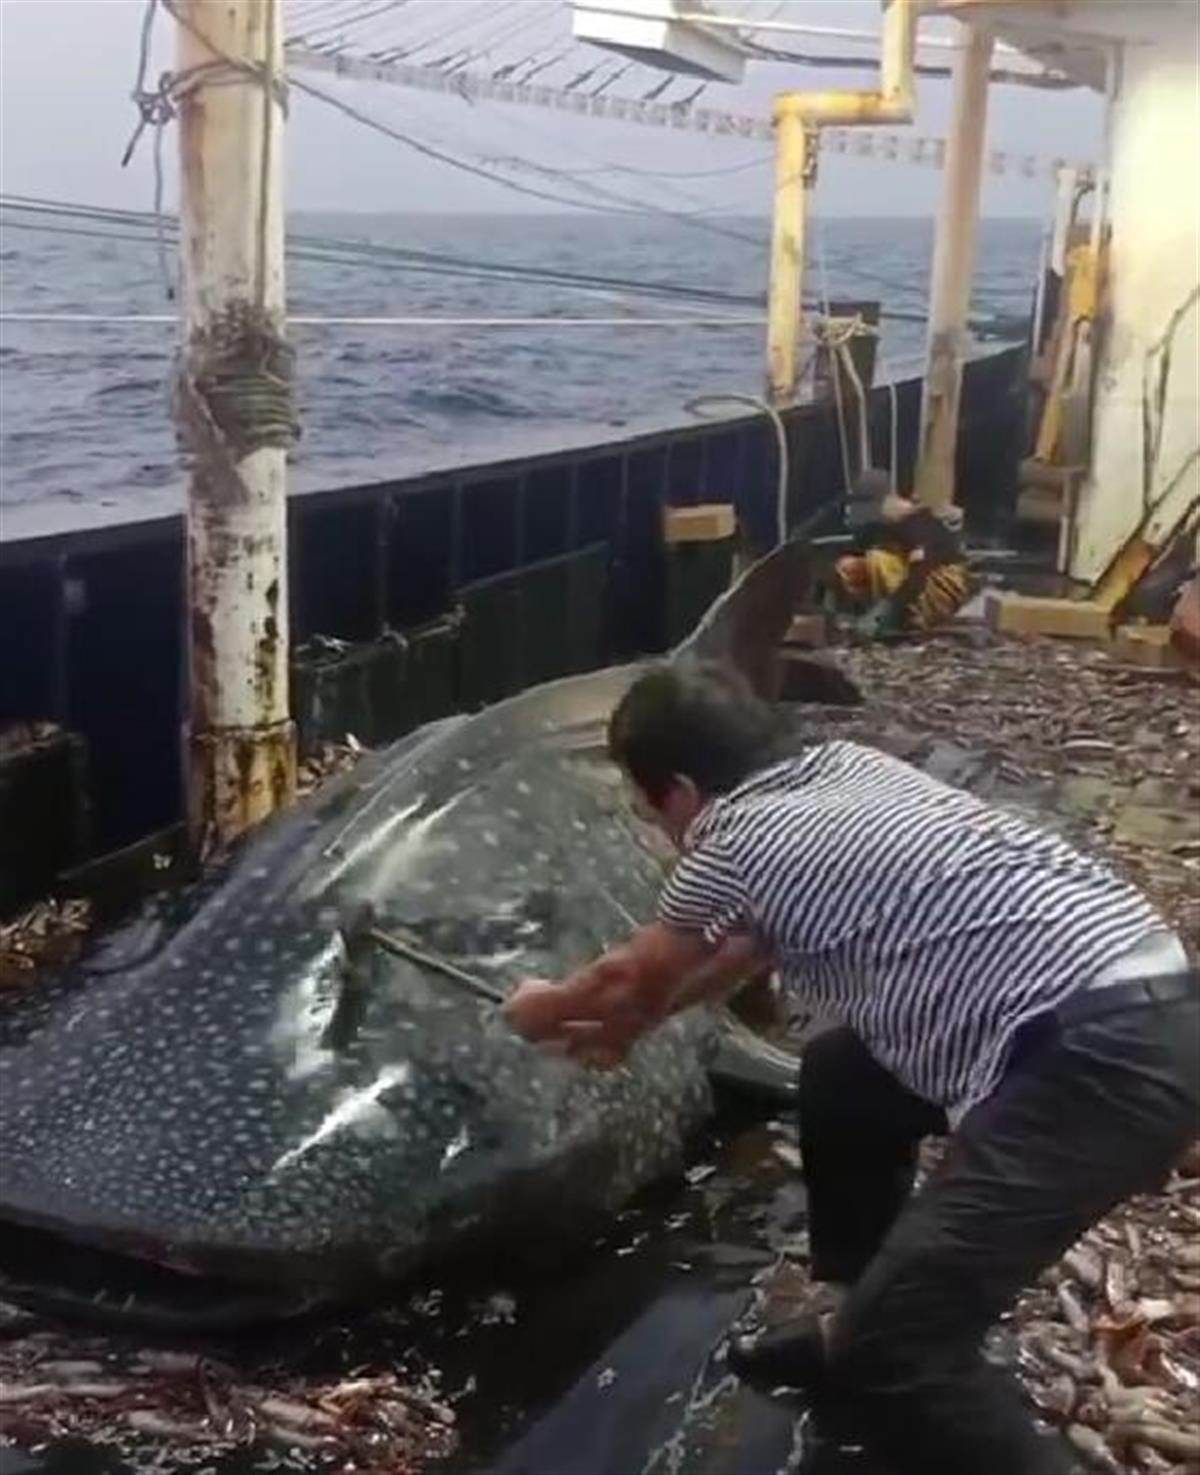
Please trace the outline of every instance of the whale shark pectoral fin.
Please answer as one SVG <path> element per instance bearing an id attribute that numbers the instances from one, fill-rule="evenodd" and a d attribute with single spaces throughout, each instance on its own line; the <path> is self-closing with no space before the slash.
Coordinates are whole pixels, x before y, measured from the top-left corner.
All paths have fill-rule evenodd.
<path id="1" fill-rule="evenodd" d="M 333 1007 L 318 1042 L 319 1048 L 333 1052 L 342 1052 L 349 1048 L 357 1036 L 365 1015 L 375 963 L 375 952 L 365 952 L 360 948 L 347 948 L 341 959 Z"/>
<path id="2" fill-rule="evenodd" d="M 781 661 L 779 685 L 776 694 L 779 700 L 789 703 L 811 703 L 835 706 L 857 706 L 865 702 L 862 690 L 852 678 L 829 658 L 811 652 L 789 651 Z"/>
<path id="3" fill-rule="evenodd" d="M 806 603 L 813 587 L 811 547 L 803 538 L 781 544 L 755 563 L 715 601 L 689 636 L 671 654 L 671 660 L 714 660 L 735 667 L 760 695 L 773 700 L 783 696 L 780 646 L 796 610 Z M 853 680 L 830 663 L 812 660 L 822 679 L 808 682 L 812 690 L 787 699 L 855 704 L 863 699 Z"/>

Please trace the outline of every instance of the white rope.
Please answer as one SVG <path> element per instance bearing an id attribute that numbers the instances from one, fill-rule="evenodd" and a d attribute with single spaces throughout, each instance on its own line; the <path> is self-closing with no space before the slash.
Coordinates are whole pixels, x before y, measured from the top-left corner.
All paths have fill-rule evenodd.
<path id="1" fill-rule="evenodd" d="M 840 338 L 831 354 L 835 354 L 854 389 L 858 411 L 857 420 L 858 424 L 860 465 L 864 469 L 871 465 L 871 451 L 867 415 L 867 395 L 849 347 L 850 337 L 864 336 L 852 327 L 848 333 Z M 837 363 L 833 369 L 837 377 Z"/>
<path id="2" fill-rule="evenodd" d="M 889 422 L 889 470 L 890 488 L 893 496 L 899 496 L 898 469 L 898 430 L 899 416 L 897 387 L 885 359 L 882 338 L 880 334 L 877 346 L 877 368 L 887 387 L 890 411 Z"/>
<path id="3" fill-rule="evenodd" d="M 848 498 L 851 490 L 851 473 L 848 432 L 846 424 L 840 371 L 837 350 L 830 346 L 830 366 L 832 375 L 836 417 L 843 477 L 844 490 Z M 824 322 L 829 323 L 827 297 L 825 307 L 826 316 Z"/>
<path id="4" fill-rule="evenodd" d="M 686 402 L 684 407 L 687 412 L 703 416 L 709 411 L 717 411 L 721 405 L 744 404 L 757 409 L 769 417 L 776 436 L 778 469 L 776 497 L 776 529 L 779 543 L 786 542 L 788 530 L 788 496 L 790 472 L 789 451 L 785 424 L 777 408 L 761 397 L 742 392 L 723 392 L 699 396 Z"/>
<path id="5" fill-rule="evenodd" d="M 709 318 L 678 316 L 656 318 L 639 316 L 579 317 L 530 316 L 526 317 L 363 317 L 297 315 L 287 319 L 290 326 L 326 326 L 366 328 L 465 328 L 501 329 L 518 328 L 636 327 L 655 328 L 737 328 L 760 327 L 766 322 L 765 316 Z M 29 313 L 0 313 L 0 323 L 83 325 L 178 325 L 177 315 L 137 314 Z"/>
<path id="6" fill-rule="evenodd" d="M 831 351 L 831 365 L 836 415 L 842 466 L 844 490 L 848 499 L 851 491 L 851 477 L 848 441 L 844 418 L 839 367 L 835 356 Z M 823 323 L 828 327 L 831 315 L 825 245 L 824 218 L 813 210 L 814 219 Z M 820 339 L 819 328 L 816 337 Z"/>
<path id="7" fill-rule="evenodd" d="M 898 405 L 895 385 L 883 366 L 882 336 L 879 328 L 866 322 L 859 313 L 848 319 L 834 319 L 831 314 L 826 262 L 824 220 L 818 215 L 815 222 L 823 320 L 816 328 L 818 339 L 823 342 L 830 356 L 845 491 L 848 498 L 852 488 L 848 438 L 841 385 L 841 372 L 845 372 L 854 389 L 857 402 L 861 470 L 869 469 L 872 464 L 867 411 L 867 395 L 849 349 L 850 342 L 854 337 L 873 336 L 878 342 L 878 364 L 887 381 L 891 407 L 890 450 L 890 479 L 893 492 L 897 491 L 898 439 Z"/>

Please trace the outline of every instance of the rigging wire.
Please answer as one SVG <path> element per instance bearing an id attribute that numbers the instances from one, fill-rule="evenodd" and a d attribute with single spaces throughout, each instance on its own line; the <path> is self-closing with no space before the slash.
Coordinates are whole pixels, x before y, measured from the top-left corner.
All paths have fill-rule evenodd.
<path id="1" fill-rule="evenodd" d="M 145 235 L 92 229 L 87 227 L 49 226 L 36 222 L 5 222 L 0 223 L 0 229 L 38 231 L 51 236 L 77 237 L 150 246 L 154 241 Z M 404 263 L 391 268 L 397 272 L 456 279 L 512 281 L 509 277 L 490 272 L 419 263 Z M 358 258 L 332 252 L 301 247 L 288 249 L 288 261 L 345 266 L 370 266 L 379 267 L 379 263 L 365 262 Z M 743 321 L 727 315 L 719 319 L 703 319 L 681 312 L 670 321 L 695 325 Z M 581 292 L 598 292 L 607 297 L 615 295 L 610 288 L 574 287 Z M 555 322 L 562 320 L 549 314 L 531 321 Z M 617 321 L 638 321 L 637 315 L 627 314 Z M 550 282 L 549 285 L 567 287 L 571 284 Z"/>
<path id="2" fill-rule="evenodd" d="M 634 314 L 611 316 L 558 316 L 546 314 L 527 316 L 471 317 L 423 316 L 355 316 L 298 314 L 288 316 L 288 325 L 302 327 L 411 328 L 551 329 L 557 330 L 584 327 L 625 328 L 676 328 L 691 329 L 762 328 L 766 316 L 742 317 L 695 318 L 684 316 L 656 317 Z M 35 325 L 109 326 L 178 325 L 177 316 L 165 314 L 110 314 L 11 312 L 0 311 L 0 323 Z"/>
<path id="3" fill-rule="evenodd" d="M 467 36 L 449 52 L 427 63 L 431 67 L 435 69 L 445 68 L 450 61 L 456 61 L 461 57 L 470 57 L 472 42 L 480 39 L 480 35 L 486 35 L 488 22 L 514 9 L 522 0 L 501 0 L 491 6 L 491 14 L 484 17 L 480 31 L 476 36 Z M 445 33 L 438 33 L 438 44 L 444 44 L 446 37 Z M 461 27 L 452 29 L 460 31 Z"/>
<path id="4" fill-rule="evenodd" d="M 834 396 L 839 446 L 843 475 L 845 497 L 849 499 L 852 487 L 850 456 L 841 382 L 842 378 L 841 343 L 836 346 L 827 342 Z M 832 321 L 825 246 L 824 217 L 813 210 L 814 218 L 822 319 L 827 334 Z M 855 375 L 854 380 L 858 393 L 860 421 L 860 472 L 870 466 L 870 447 L 866 425 L 866 406 L 860 379 Z"/>
<path id="5" fill-rule="evenodd" d="M 760 250 L 766 250 L 765 236 L 756 237 L 720 226 L 700 216 L 668 209 L 649 201 L 637 200 L 606 188 L 574 181 L 570 172 L 521 160 L 520 166 L 576 185 L 579 190 L 587 190 L 586 198 L 579 199 L 524 184 L 423 141 L 369 114 L 306 80 L 293 77 L 291 85 L 297 90 L 323 102 L 361 125 L 387 136 L 426 157 L 527 196 L 561 205 L 612 214 L 611 207 L 592 197 L 598 194 L 605 196 L 625 213 L 647 213 L 667 218 L 703 232 L 753 245 Z"/>
<path id="6" fill-rule="evenodd" d="M 815 70 L 828 69 L 860 69 L 869 72 L 879 72 L 878 57 L 842 54 L 798 52 L 748 40 L 744 44 L 761 60 L 804 66 Z M 1076 90 L 1084 85 L 1065 75 L 1048 72 L 1025 72 L 996 67 L 990 73 L 991 82 L 998 84 L 1013 83 L 1049 91 Z M 953 77 L 953 67 L 939 62 L 913 62 L 913 74 L 919 77 L 944 80 Z"/>
<path id="7" fill-rule="evenodd" d="M 569 53 L 569 49 L 552 54 L 550 57 L 536 61 L 534 65 L 518 79 L 513 80 L 523 86 L 531 82 L 537 75 L 558 63 Z"/>
<path id="8" fill-rule="evenodd" d="M 490 0 L 478 5 L 467 4 L 467 0 L 459 0 L 459 21 L 450 25 L 445 22 L 444 11 L 439 7 L 435 15 L 433 28 L 423 38 L 419 36 L 409 39 L 398 53 L 401 57 L 410 58 L 433 46 L 443 44 L 446 40 L 475 25 L 481 17 L 485 19 L 492 8 Z M 462 19 L 462 11 L 472 11 L 470 18 Z"/>
<path id="9" fill-rule="evenodd" d="M 337 23 L 340 31 L 343 35 L 349 30 L 355 29 L 370 20 L 385 14 L 392 13 L 406 5 L 409 0 L 382 0 L 382 3 L 378 3 L 355 14 L 350 15 Z"/>
<path id="10" fill-rule="evenodd" d="M 626 61 L 615 64 L 614 70 L 595 87 L 589 96 L 594 98 L 602 96 L 607 89 L 633 69 L 634 63 Z"/>
<path id="11" fill-rule="evenodd" d="M 546 48 L 543 47 L 512 61 L 504 62 L 493 68 L 490 74 L 491 80 L 496 81 L 503 80 L 535 57 L 540 58 L 544 56 Z"/>
<path id="12" fill-rule="evenodd" d="M 291 84 L 298 90 L 322 102 L 362 125 L 396 141 L 424 156 L 460 171 L 536 199 L 579 207 L 581 203 L 566 197 L 513 181 L 489 169 L 472 163 L 426 143 L 366 113 L 309 82 L 295 78 Z"/>
<path id="13" fill-rule="evenodd" d="M 763 167 L 773 162 L 771 155 L 767 153 L 759 157 L 734 164 L 699 170 L 654 170 L 610 162 L 574 171 L 579 177 L 615 172 L 642 178 L 681 180 L 719 177 L 742 173 L 752 169 Z"/>
<path id="14" fill-rule="evenodd" d="M 674 172 L 669 171 L 644 171 L 646 176 L 657 180 L 661 189 L 697 208 L 692 213 L 711 216 L 716 213 L 714 201 L 676 184 Z M 568 172 L 577 180 L 611 172 L 629 172 L 637 177 L 644 172 L 636 169 L 626 171 L 625 166 L 612 164 L 603 160 L 595 160 L 598 167 L 582 168 L 573 165 Z M 540 142 L 546 143 L 545 135 L 520 114 L 504 113 L 500 119 L 506 126 L 538 138 Z M 496 162 L 507 162 L 512 166 L 542 173 L 546 167 L 519 156 L 495 156 Z M 594 156 L 575 149 L 580 158 L 592 160 Z M 744 163 L 734 167 L 742 171 L 748 166 Z M 752 160 L 750 164 L 757 164 L 768 160 Z M 751 237 L 743 236 L 748 242 Z M 754 238 L 756 245 L 760 238 Z"/>
<path id="15" fill-rule="evenodd" d="M 288 10 L 289 20 L 289 30 L 299 24 L 305 24 L 314 17 L 320 14 L 324 7 L 323 0 L 293 0 Z"/>
<path id="16" fill-rule="evenodd" d="M 315 40 L 328 33 L 336 33 L 342 22 L 343 17 L 352 15 L 356 8 L 361 8 L 361 0 L 333 0 L 332 6 L 317 6 L 306 14 L 304 24 L 310 28 L 305 33 L 305 38 L 315 44 L 326 44 Z M 318 19 L 324 13 L 324 19 Z"/>
<path id="17" fill-rule="evenodd" d="M 475 49 L 466 51 L 460 60 L 456 61 L 451 71 L 455 71 L 479 59 L 491 55 L 502 47 L 508 46 L 514 37 L 549 18 L 557 7 L 556 0 L 552 0 L 549 8 L 530 7 L 527 0 L 520 0 L 524 7 L 523 16 L 514 25 L 502 28 L 498 33 L 490 33 L 485 37 L 481 37 Z"/>
<path id="18" fill-rule="evenodd" d="M 591 197 L 609 201 L 620 210 L 652 214 L 671 219 L 701 230 L 765 250 L 767 243 L 765 231 L 757 235 L 716 223 L 711 217 L 716 213 L 712 202 L 706 198 L 668 185 L 672 193 L 696 206 L 690 211 L 677 210 L 592 182 L 595 174 L 607 171 L 610 166 L 603 164 L 600 170 L 570 168 L 539 162 L 514 154 L 479 156 L 480 168 L 498 165 L 538 175 L 560 182 L 585 194 L 587 198 L 583 202 L 561 197 L 557 201 L 595 210 L 608 208 Z M 527 132 L 537 133 L 523 118 L 505 116 L 504 122 Z M 355 115 L 368 126 L 389 127 L 378 120 L 355 109 Z M 648 177 L 668 180 L 673 176 L 671 171 L 646 171 Z M 735 172 L 760 163 L 755 159 L 726 169 Z M 390 136 L 413 142 L 409 135 L 401 135 L 398 130 L 388 129 Z M 341 102 L 318 90 L 318 95 L 337 107 Z M 296 80 L 294 85 L 308 91 L 309 85 Z M 497 176 L 497 182 L 510 183 L 505 176 Z M 451 146 L 439 141 L 440 147 L 446 151 Z"/>
<path id="19" fill-rule="evenodd" d="M 288 257 L 297 261 L 340 265 L 478 280 L 512 280 L 610 294 L 622 292 L 632 295 L 662 296 L 701 305 L 737 307 L 762 307 L 763 295 L 723 293 L 716 289 L 688 288 L 666 283 L 648 283 L 635 279 L 597 277 L 584 279 L 551 270 L 508 263 L 498 265 L 430 253 L 411 253 L 411 260 L 402 249 L 319 237 L 289 237 Z M 147 231 L 89 228 L 85 223 L 77 226 L 50 225 L 36 219 L 22 221 L 0 220 L 0 230 L 38 231 L 50 236 L 81 237 L 154 246 L 154 237 Z M 992 319 L 975 320 L 971 326 L 978 337 L 1009 339 L 1025 330 L 1025 318 L 998 314 Z M 923 326 L 927 320 L 925 312 L 884 306 L 880 311 L 883 320 Z M 804 306 L 810 310 L 820 308 L 819 299 L 806 299 Z M 0 208 L 14 208 L 6 199 L 0 198 Z"/>
<path id="20" fill-rule="evenodd" d="M 437 253 L 367 241 L 292 231 L 288 233 L 289 251 L 301 259 L 301 253 L 316 251 L 339 253 L 339 260 L 358 258 L 362 265 L 397 266 L 463 275 L 520 280 L 596 291 L 625 292 L 674 298 L 699 304 L 739 306 L 761 306 L 765 300 L 762 293 L 738 293 L 715 287 L 573 271 L 565 268 L 533 266 L 525 263 Z M 148 212 L 111 209 L 17 195 L 0 195 L 0 208 L 33 216 L 74 219 L 90 224 L 153 229 L 157 218 Z M 173 233 L 177 231 L 177 221 L 167 216 L 163 224 Z M 34 223 L 6 221 L 7 226 L 30 229 Z M 150 236 L 126 235 L 120 239 L 149 240 Z"/>

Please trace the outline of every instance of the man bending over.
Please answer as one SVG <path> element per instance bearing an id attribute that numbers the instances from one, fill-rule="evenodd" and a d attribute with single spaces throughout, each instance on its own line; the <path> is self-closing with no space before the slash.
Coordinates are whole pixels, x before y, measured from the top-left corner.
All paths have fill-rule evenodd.
<path id="1" fill-rule="evenodd" d="M 1128 1196 L 1160 1185 L 1197 1132 L 1200 1107 L 1200 986 L 1177 937 L 1136 889 L 1059 839 L 866 746 L 828 741 L 779 762 L 774 717 L 737 677 L 713 666 L 654 668 L 635 682 L 612 716 L 608 742 L 641 807 L 682 851 L 662 894 L 658 920 L 562 983 L 524 983 L 505 1006 L 519 1033 L 601 1066 L 617 1064 L 639 1036 L 679 1009 L 731 994 L 750 973 L 772 965 L 806 1005 L 841 1024 L 810 1043 L 801 1062 L 799 1112 L 814 1277 L 844 1291 L 833 1317 L 805 1319 L 730 1348 L 735 1371 L 762 1386 L 806 1386 L 852 1413 L 858 1435 L 900 1475 L 1061 1475 L 1071 1467 L 1059 1443 L 1038 1436 L 1013 1381 L 980 1355 L 985 1332 L 1088 1227 Z M 912 1195 L 918 1142 L 930 1133 L 952 1136 L 939 1169 Z"/>

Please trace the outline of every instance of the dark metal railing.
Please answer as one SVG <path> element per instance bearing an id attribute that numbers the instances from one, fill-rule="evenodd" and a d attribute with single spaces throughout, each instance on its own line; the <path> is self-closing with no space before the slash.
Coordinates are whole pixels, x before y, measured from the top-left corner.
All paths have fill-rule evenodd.
<path id="1" fill-rule="evenodd" d="M 448 710 L 470 708 L 537 680 L 663 647 L 667 627 L 663 593 L 662 507 L 733 500 L 745 536 L 757 548 L 769 547 L 775 522 L 776 450 L 766 418 L 749 415 L 419 477 L 294 496 L 289 504 L 294 710 L 310 742 L 329 730 L 331 700 L 345 688 L 371 717 L 364 741 L 385 738 Z M 57 722 L 85 743 L 92 849 L 107 851 L 176 822 L 182 812 L 183 524 L 178 516 L 0 543 L 0 723 Z M 958 475 L 968 526 L 977 539 L 1002 535 L 1011 515 L 1022 439 L 1023 351 L 1010 350 L 971 362 L 965 380 Z M 836 420 L 829 404 L 799 406 L 786 414 L 791 460 L 789 508 L 793 524 L 834 495 L 844 479 Z M 900 483 L 908 485 L 916 448 L 920 382 L 896 385 Z M 891 436 L 889 394 L 881 387 L 870 398 L 870 429 L 876 463 L 886 464 Z"/>

